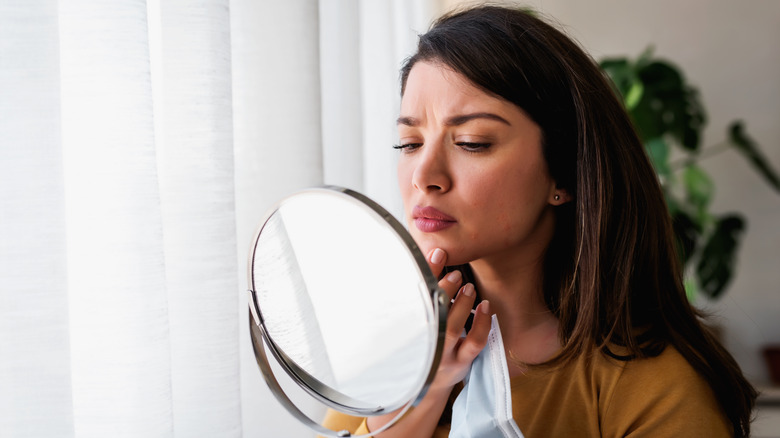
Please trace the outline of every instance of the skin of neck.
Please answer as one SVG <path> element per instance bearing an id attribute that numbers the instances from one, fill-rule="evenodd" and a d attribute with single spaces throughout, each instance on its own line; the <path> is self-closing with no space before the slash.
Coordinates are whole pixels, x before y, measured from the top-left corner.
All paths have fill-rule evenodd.
<path id="1" fill-rule="evenodd" d="M 560 348 L 558 337 L 558 321 L 546 306 L 543 295 L 543 279 L 545 252 L 552 238 L 555 226 L 554 213 L 549 208 L 540 220 L 533 239 L 520 248 L 476 260 L 470 264 L 475 276 L 475 282 L 481 298 L 490 302 L 491 312 L 497 315 L 512 375 L 513 363 L 522 362 L 529 364 L 544 362 L 552 357 Z M 516 367 L 515 374 L 522 371 L 521 367 Z"/>

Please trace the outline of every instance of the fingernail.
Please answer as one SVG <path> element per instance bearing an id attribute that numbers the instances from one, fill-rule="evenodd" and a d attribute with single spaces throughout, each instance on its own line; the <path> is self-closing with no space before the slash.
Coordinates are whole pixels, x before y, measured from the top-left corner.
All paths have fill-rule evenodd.
<path id="1" fill-rule="evenodd" d="M 445 254 L 445 253 L 442 249 L 438 248 L 435 248 L 431 256 L 431 262 L 434 264 L 440 264 L 444 262 Z"/>
<path id="2" fill-rule="evenodd" d="M 484 314 L 489 314 L 490 312 L 490 308 L 489 301 L 485 300 L 484 300 L 478 305 L 480 312 L 482 312 Z"/>
<path id="3" fill-rule="evenodd" d="M 465 296 L 470 297 L 472 297 L 474 294 L 474 287 L 470 282 L 463 287 L 462 293 L 463 292 Z"/>
<path id="4" fill-rule="evenodd" d="M 446 278 L 449 282 L 454 284 L 460 282 L 462 275 L 460 271 L 451 271 L 446 277 Z"/>

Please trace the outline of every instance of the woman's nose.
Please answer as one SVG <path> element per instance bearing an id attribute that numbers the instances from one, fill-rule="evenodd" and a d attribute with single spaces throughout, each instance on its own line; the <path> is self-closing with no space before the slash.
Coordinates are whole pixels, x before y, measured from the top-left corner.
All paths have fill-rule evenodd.
<path id="1" fill-rule="evenodd" d="M 441 145 L 425 145 L 420 152 L 413 175 L 412 183 L 416 189 L 426 193 L 433 192 L 438 192 L 443 193 L 449 190 L 452 184 L 452 180 L 450 174 L 450 168 L 446 152 Z"/>

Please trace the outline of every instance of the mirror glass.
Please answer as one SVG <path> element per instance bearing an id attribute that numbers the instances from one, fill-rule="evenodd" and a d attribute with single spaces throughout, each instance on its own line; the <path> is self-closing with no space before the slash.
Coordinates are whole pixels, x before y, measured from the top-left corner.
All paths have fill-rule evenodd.
<path id="1" fill-rule="evenodd" d="M 394 411 L 411 403 L 425 392 L 440 353 L 439 338 L 442 329 L 436 283 L 422 255 L 406 231 L 390 214 L 367 198 L 350 190 L 330 187 L 306 190 L 284 199 L 271 211 L 254 240 L 250 255 L 249 276 L 255 323 L 261 330 L 266 347 L 294 380 L 313 396 L 330 407 L 354 415 L 378 415 Z"/>

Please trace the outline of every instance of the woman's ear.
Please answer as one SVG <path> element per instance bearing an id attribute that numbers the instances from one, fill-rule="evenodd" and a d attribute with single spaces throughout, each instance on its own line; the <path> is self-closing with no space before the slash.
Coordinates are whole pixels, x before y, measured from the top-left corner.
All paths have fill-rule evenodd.
<path id="1" fill-rule="evenodd" d="M 566 203 L 572 200 L 572 197 L 566 189 L 556 187 L 551 196 L 549 203 L 555 206 L 558 206 Z"/>

